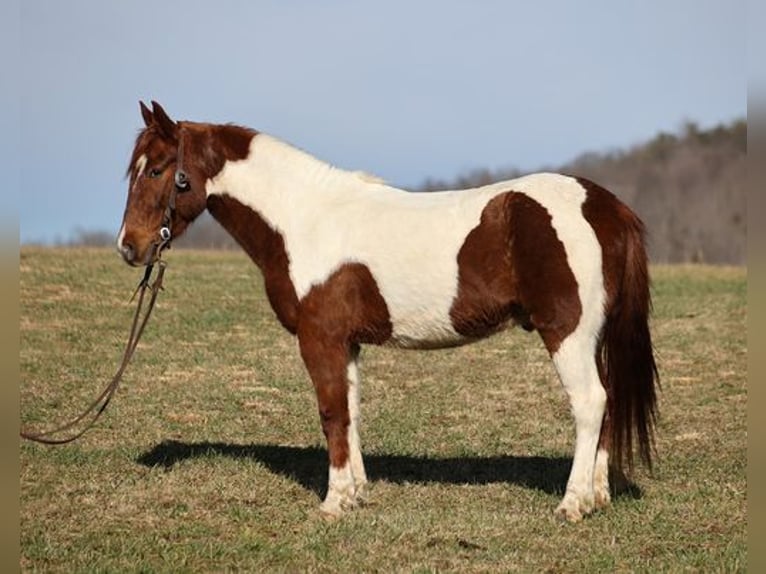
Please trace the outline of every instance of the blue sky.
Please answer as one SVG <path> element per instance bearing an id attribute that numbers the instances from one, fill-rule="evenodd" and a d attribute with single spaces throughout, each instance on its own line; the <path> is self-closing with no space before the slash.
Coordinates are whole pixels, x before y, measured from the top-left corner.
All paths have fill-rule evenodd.
<path id="1" fill-rule="evenodd" d="M 534 1 L 252 1 L 167 1 L 25 0 L 2 9 L 18 26 L 2 40 L 10 89 L 0 96 L 4 109 L 20 109 L 18 114 L 3 113 L 4 130 L 19 133 L 17 145 L 3 143 L 2 155 L 19 168 L 10 175 L 11 194 L 3 199 L 4 211 L 17 211 L 21 242 L 66 240 L 76 228 L 118 231 L 127 190 L 123 174 L 141 119 L 137 101 L 157 99 L 175 119 L 240 123 L 278 136 L 342 168 L 367 170 L 403 187 L 417 186 L 428 177 L 449 178 L 473 168 L 517 167 L 525 171 L 560 164 L 583 152 L 630 146 L 692 119 L 705 128 L 747 114 L 747 7 L 744 0 L 684 0 L 628 2 L 544 0 Z"/>

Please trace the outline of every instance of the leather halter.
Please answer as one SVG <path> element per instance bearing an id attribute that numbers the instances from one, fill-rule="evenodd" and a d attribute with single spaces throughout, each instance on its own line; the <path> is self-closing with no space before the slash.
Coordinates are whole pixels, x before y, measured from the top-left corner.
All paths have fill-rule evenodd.
<path id="1" fill-rule="evenodd" d="M 183 167 L 183 158 L 184 144 L 183 135 L 179 129 L 178 137 L 179 143 L 176 170 L 174 174 L 174 186 L 171 192 L 169 200 L 164 212 L 162 222 L 159 233 L 160 241 L 156 246 L 155 256 L 158 257 L 162 250 L 169 247 L 172 236 L 170 228 L 173 214 L 176 208 L 176 194 L 190 191 L 191 188 L 188 176 Z"/>

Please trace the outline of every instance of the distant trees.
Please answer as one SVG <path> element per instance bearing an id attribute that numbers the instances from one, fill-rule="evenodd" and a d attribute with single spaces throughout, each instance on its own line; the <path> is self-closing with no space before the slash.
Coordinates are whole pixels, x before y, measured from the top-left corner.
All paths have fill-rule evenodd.
<path id="1" fill-rule="evenodd" d="M 219 250 L 238 249 L 238 245 L 225 229 L 206 211 L 189 227 L 186 233 L 173 243 L 174 245 L 183 248 L 189 248 Z"/>
<path id="2" fill-rule="evenodd" d="M 94 247 L 101 247 L 109 245 L 114 245 L 116 241 L 116 235 L 102 230 L 88 230 L 78 227 L 75 230 L 72 236 L 67 240 L 59 243 L 60 245 Z"/>
<path id="3" fill-rule="evenodd" d="M 601 161 L 575 161 L 563 167 L 563 171 L 591 178 L 610 189 L 635 209 L 643 219 L 648 229 L 652 260 L 660 262 L 698 262 L 744 264 L 746 260 L 746 179 L 747 125 L 744 120 L 738 120 L 728 125 L 720 125 L 708 130 L 702 130 L 694 123 L 686 122 L 678 135 L 662 133 L 645 144 L 603 157 Z"/>
<path id="4" fill-rule="evenodd" d="M 645 222 L 649 235 L 650 254 L 654 262 L 698 262 L 744 264 L 746 259 L 746 184 L 747 122 L 741 119 L 705 130 L 693 122 L 685 122 L 677 134 L 662 132 L 649 141 L 626 150 L 584 153 L 555 171 L 586 177 L 609 189 L 635 209 Z M 427 180 L 418 190 L 425 191 L 471 187 L 515 177 L 521 174 L 512 168 L 493 172 L 477 170 L 450 181 Z"/>

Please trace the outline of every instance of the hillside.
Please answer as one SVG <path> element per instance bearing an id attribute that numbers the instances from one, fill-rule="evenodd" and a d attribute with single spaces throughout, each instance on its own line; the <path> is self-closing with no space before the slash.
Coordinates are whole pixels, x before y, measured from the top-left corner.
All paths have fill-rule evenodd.
<path id="1" fill-rule="evenodd" d="M 702 262 L 720 264 L 744 264 L 746 259 L 746 184 L 747 123 L 744 119 L 703 131 L 693 123 L 687 123 L 677 134 L 661 133 L 650 141 L 625 150 L 586 153 L 563 166 L 544 166 L 539 170 L 556 171 L 590 178 L 612 191 L 637 211 L 644 221 L 649 232 L 650 254 L 653 262 Z M 216 248 L 235 248 L 235 244 L 228 234 L 206 213 L 177 243 L 179 247 Z M 438 189 L 456 189 L 481 185 L 523 175 L 519 170 L 510 168 L 493 172 L 479 168 L 450 181 L 429 179 L 414 191 L 426 192 Z M 99 233 L 79 232 L 74 244 L 98 243 L 101 238 Z"/>
<path id="2" fill-rule="evenodd" d="M 746 259 L 746 178 L 747 124 L 743 119 L 727 125 L 721 125 L 709 130 L 700 130 L 694 123 L 687 123 L 679 134 L 660 133 L 650 141 L 627 150 L 584 154 L 562 166 L 542 169 L 587 177 L 608 188 L 639 213 L 648 228 L 652 260 L 656 262 L 695 262 L 744 264 Z M 496 172 L 478 170 L 450 181 L 427 181 L 420 191 L 475 186 L 520 176 L 519 170 L 509 169 Z"/>

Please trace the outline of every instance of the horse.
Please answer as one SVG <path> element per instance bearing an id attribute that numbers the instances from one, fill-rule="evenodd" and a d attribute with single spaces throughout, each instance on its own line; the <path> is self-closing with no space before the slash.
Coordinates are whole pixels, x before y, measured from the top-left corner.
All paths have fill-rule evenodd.
<path id="1" fill-rule="evenodd" d="M 656 425 L 658 376 L 649 326 L 651 303 L 644 223 L 611 192 L 585 178 L 541 172 L 472 189 L 419 193 L 398 189 L 366 173 L 338 168 L 272 136 L 246 127 L 173 120 L 156 101 L 151 108 L 140 102 L 144 126 L 138 134 L 127 171 L 129 191 L 116 246 L 124 261 L 136 267 L 151 264 L 168 241 L 179 236 L 207 209 L 260 268 L 267 297 L 278 321 L 297 339 L 299 351 L 314 388 L 329 459 L 328 489 L 319 511 L 334 518 L 365 502 L 368 493 L 359 433 L 360 399 L 359 355 L 362 345 L 384 345 L 408 349 L 436 349 L 471 343 L 515 325 L 539 334 L 567 395 L 575 424 L 574 455 L 564 494 L 554 514 L 572 523 L 610 504 L 609 470 L 623 477 L 634 469 L 634 450 L 651 470 Z"/>

